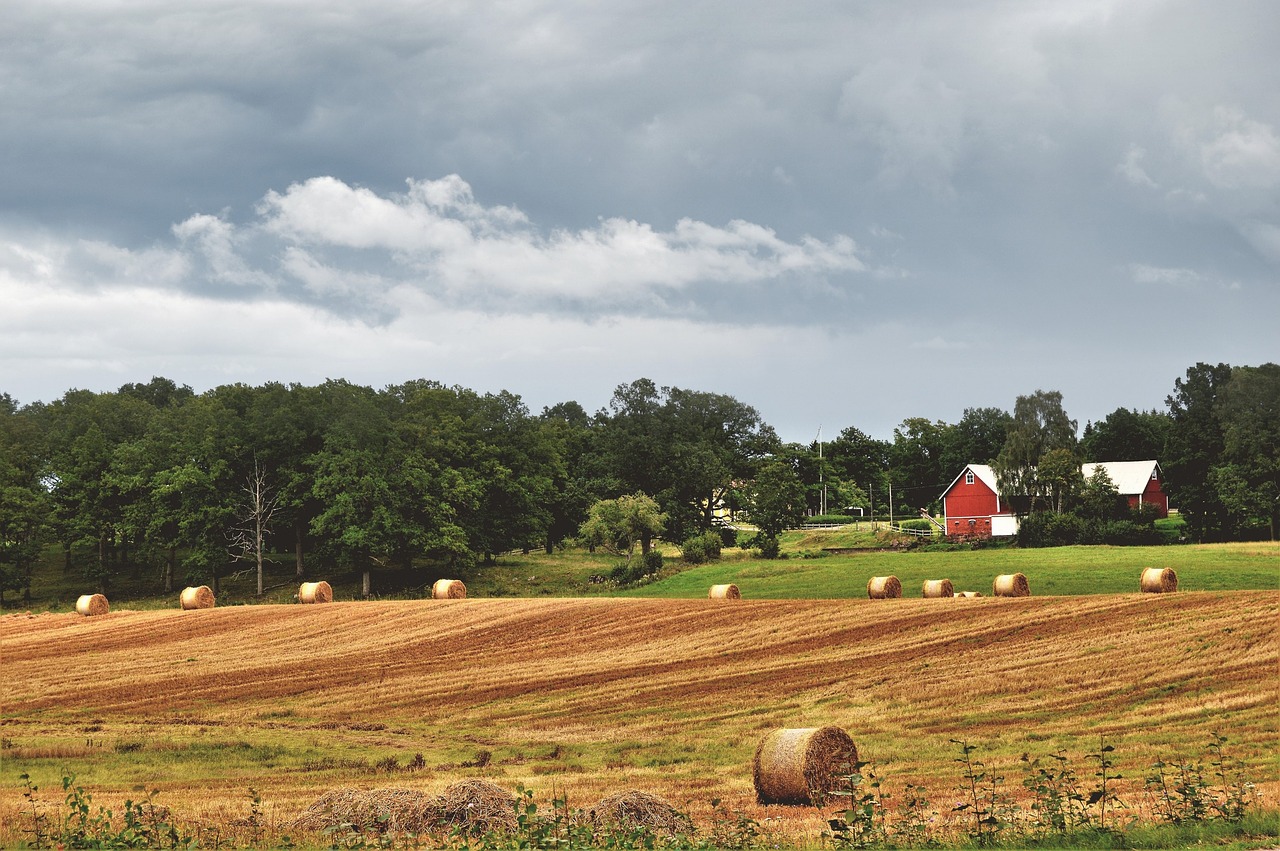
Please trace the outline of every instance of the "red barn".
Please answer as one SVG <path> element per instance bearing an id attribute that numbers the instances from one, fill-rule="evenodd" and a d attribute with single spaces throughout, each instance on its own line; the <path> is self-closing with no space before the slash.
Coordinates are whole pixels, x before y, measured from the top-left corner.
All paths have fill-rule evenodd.
<path id="1" fill-rule="evenodd" d="M 969 464 L 942 495 L 946 532 L 947 536 L 983 538 L 1011 536 L 1017 533 L 1018 521 L 1011 507 L 1000 496 L 994 472 L 989 465 Z"/>
<path id="2" fill-rule="evenodd" d="M 953 537 L 1005 537 L 1017 534 L 1019 518 L 1013 507 L 1000 495 L 994 472 L 989 465 L 969 464 L 942 494 L 946 534 Z M 1082 464 L 1081 472 L 1087 480 L 1099 467 L 1105 469 L 1120 494 L 1127 498 L 1132 508 L 1142 504 L 1155 504 L 1160 518 L 1168 516 L 1168 499 L 1161 486 L 1162 472 L 1157 461 L 1149 460 Z"/>

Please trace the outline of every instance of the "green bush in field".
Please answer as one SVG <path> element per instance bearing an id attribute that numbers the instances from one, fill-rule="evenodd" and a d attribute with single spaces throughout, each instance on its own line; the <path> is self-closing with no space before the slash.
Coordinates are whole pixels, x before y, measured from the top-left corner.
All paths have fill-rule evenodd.
<path id="1" fill-rule="evenodd" d="M 719 559 L 721 555 L 722 540 L 719 532 L 709 531 L 688 539 L 682 543 L 682 557 L 685 562 L 692 564 L 700 564 Z"/>

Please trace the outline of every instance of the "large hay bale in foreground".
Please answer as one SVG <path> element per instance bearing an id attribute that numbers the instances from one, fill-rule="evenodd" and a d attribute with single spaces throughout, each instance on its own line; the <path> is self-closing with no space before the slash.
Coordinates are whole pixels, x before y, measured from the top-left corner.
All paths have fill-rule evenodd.
<path id="1" fill-rule="evenodd" d="M 416 790 L 390 788 L 367 790 L 341 788 L 324 793 L 290 824 L 291 828 L 318 832 L 348 824 L 361 831 L 400 832 L 422 833 L 430 829 L 438 818 L 438 805 L 436 799 Z"/>
<path id="2" fill-rule="evenodd" d="M 301 583 L 297 599 L 301 603 L 328 603 L 333 601 L 333 590 L 327 581 Z"/>
<path id="3" fill-rule="evenodd" d="M 922 587 L 922 597 L 929 599 L 950 598 L 954 596 L 954 588 L 952 582 L 948 579 L 943 579 L 939 580 L 925 580 Z"/>
<path id="4" fill-rule="evenodd" d="M 211 589 L 207 586 L 202 585 L 197 587 L 185 587 L 181 593 L 180 600 L 181 609 L 186 610 L 206 609 L 215 607 L 215 597 Z"/>
<path id="5" fill-rule="evenodd" d="M 453 784 L 447 788 L 437 801 L 438 811 L 438 824 L 449 829 L 460 829 L 473 836 L 479 836 L 494 830 L 512 830 L 516 827 L 515 808 L 517 798 L 493 782 L 481 779 L 470 779 Z"/>
<path id="6" fill-rule="evenodd" d="M 1030 596 L 1029 584 L 1024 574 L 1020 573 L 1005 575 L 998 575 L 993 582 L 993 595 L 999 597 L 1025 597 Z"/>
<path id="7" fill-rule="evenodd" d="M 106 597 L 101 594 L 93 594 L 91 595 L 83 595 L 79 597 L 76 603 L 75 609 L 77 613 L 83 616 L 91 616 L 104 615 L 109 612 L 109 603 Z"/>
<path id="8" fill-rule="evenodd" d="M 1171 593 L 1177 590 L 1177 579 L 1176 572 L 1170 568 L 1145 568 L 1142 573 L 1140 579 L 1140 588 L 1142 593 Z"/>
<path id="9" fill-rule="evenodd" d="M 631 790 L 604 797 L 589 810 L 589 817 L 593 825 L 598 829 L 611 827 L 629 832 L 639 829 L 647 830 L 653 833 L 672 837 L 692 834 L 693 827 L 689 817 L 675 809 L 671 804 L 660 796 L 637 790 Z"/>
<path id="10" fill-rule="evenodd" d="M 902 588 L 900 580 L 895 576 L 878 576 L 870 578 L 867 588 L 868 598 L 874 599 L 902 598 Z"/>
<path id="11" fill-rule="evenodd" d="M 717 584 L 710 587 L 708 595 L 709 599 L 741 599 L 741 594 L 737 584 Z"/>
<path id="12" fill-rule="evenodd" d="M 828 794 L 840 787 L 839 777 L 852 773 L 858 760 L 856 745 L 844 730 L 834 725 L 818 728 L 782 728 L 769 733 L 758 745 L 753 762 L 753 777 L 758 803 L 765 804 L 821 805 Z"/>
<path id="13" fill-rule="evenodd" d="M 465 585 L 461 580 L 449 579 L 440 579 L 433 584 L 431 593 L 432 599 L 442 600 L 443 599 L 464 599 L 466 596 L 466 589 Z"/>

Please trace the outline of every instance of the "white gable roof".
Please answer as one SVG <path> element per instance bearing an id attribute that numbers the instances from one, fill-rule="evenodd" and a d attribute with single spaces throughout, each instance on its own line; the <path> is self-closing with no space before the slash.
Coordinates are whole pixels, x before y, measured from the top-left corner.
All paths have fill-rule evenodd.
<path id="1" fill-rule="evenodd" d="M 1082 465 L 1082 474 L 1087 481 L 1098 468 L 1103 467 L 1121 495 L 1138 495 L 1144 492 L 1153 474 L 1158 468 L 1158 462 L 1153 459 L 1143 461 L 1130 461 L 1087 463 Z"/>

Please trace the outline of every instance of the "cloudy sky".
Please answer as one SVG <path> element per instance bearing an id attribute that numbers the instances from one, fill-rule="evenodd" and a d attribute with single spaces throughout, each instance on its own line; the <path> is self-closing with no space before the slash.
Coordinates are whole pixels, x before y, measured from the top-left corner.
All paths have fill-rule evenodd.
<path id="1" fill-rule="evenodd" d="M 1161 408 L 1176 379 L 1198 360 L 1252 365 L 1280 358 L 1280 6 L 1273 1 L 1021 0 L 770 2 L 446 2 L 299 0 L 5 0 L 0 35 L 0 388 L 22 402 L 56 399 L 71 387 L 106 390 L 161 374 L 199 390 L 230 382 L 349 380 L 378 387 L 419 377 L 522 396 L 532 410 L 573 398 L 592 411 L 633 379 L 730 394 L 753 406 L 789 440 L 854 426 L 885 439 L 906 416 L 957 421 L 967 406 L 1012 407 L 1016 395 L 1056 388 L 1080 426 L 1119 407 Z"/>

